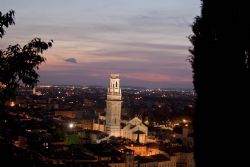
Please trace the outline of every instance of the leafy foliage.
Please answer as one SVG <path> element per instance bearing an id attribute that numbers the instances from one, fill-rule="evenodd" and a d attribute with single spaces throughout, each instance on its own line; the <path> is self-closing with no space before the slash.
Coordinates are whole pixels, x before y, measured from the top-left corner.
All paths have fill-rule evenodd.
<path id="1" fill-rule="evenodd" d="M 49 48 L 52 47 L 52 42 L 54 41 L 46 42 L 43 41 L 39 38 L 35 38 L 27 44 L 22 47 L 18 44 L 14 45 L 10 45 L 6 50 L 0 50 L 0 86 L 3 88 L 0 88 L 0 104 L 9 99 L 13 98 L 16 90 L 20 85 L 27 86 L 34 86 L 38 81 L 39 74 L 38 76 L 37 71 L 39 69 L 39 65 L 45 61 L 45 58 L 40 55 Z M 5 32 L 4 27 L 8 27 L 10 25 L 14 24 L 14 11 L 12 10 L 4 15 L 0 12 L 0 37 L 2 37 Z"/>
<path id="2" fill-rule="evenodd" d="M 11 25 L 15 24 L 14 19 L 14 13 L 16 13 L 12 10 L 11 9 L 8 13 L 4 14 L 2 14 L 1 10 L 0 13 L 0 38 L 2 38 L 5 33 L 5 31 L 4 27 L 6 28 L 10 27 L 8 26 Z"/>

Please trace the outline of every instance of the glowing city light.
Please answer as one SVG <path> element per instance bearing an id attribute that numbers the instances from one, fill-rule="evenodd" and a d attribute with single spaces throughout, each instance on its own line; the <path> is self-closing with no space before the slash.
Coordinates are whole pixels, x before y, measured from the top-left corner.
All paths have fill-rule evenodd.
<path id="1" fill-rule="evenodd" d="M 69 125 L 69 129 L 70 127 L 72 129 L 74 126 L 73 122 L 72 124 L 71 122 Z"/>
<path id="2" fill-rule="evenodd" d="M 10 104 L 11 107 L 14 107 L 15 106 L 15 102 L 13 100 Z"/>
<path id="3" fill-rule="evenodd" d="M 187 123 L 187 120 L 185 119 L 182 120 L 183 123 Z"/>

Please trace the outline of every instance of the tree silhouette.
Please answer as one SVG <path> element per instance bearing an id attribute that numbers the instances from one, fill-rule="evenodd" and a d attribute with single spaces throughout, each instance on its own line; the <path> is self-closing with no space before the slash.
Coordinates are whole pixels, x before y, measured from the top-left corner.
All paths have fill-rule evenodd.
<path id="1" fill-rule="evenodd" d="M 0 12 L 0 38 L 2 38 L 5 33 L 5 31 L 4 27 L 6 28 L 10 26 L 11 25 L 15 24 L 14 19 L 14 12 L 15 11 L 11 10 L 10 11 L 3 15 L 1 11 Z"/>
<path id="2" fill-rule="evenodd" d="M 38 70 L 41 63 L 45 61 L 45 58 L 40 55 L 51 46 L 53 41 L 49 42 L 44 42 L 39 38 L 34 38 L 32 41 L 22 47 L 18 44 L 14 45 L 10 45 L 6 50 L 0 50 L 0 103 L 0 107 L 3 106 L 5 101 L 14 98 L 15 93 L 16 89 L 21 85 L 28 86 L 33 86 L 39 81 L 38 79 L 39 75 L 38 75 L 36 70 Z M 0 37 L 2 38 L 5 33 L 5 28 L 7 28 L 11 25 L 15 24 L 14 19 L 14 11 L 10 10 L 9 12 L 3 15 L 0 11 Z"/>
<path id="3" fill-rule="evenodd" d="M 195 144 L 195 152 L 196 166 L 200 167 L 213 166 L 227 166 L 227 164 L 237 163 L 237 166 L 244 162 L 241 156 L 241 160 L 237 159 L 237 155 L 234 154 L 232 159 L 228 159 L 232 152 L 236 152 L 245 147 L 245 143 L 242 143 L 242 138 L 232 132 L 230 126 L 239 129 L 246 129 L 247 125 L 247 119 L 246 114 L 250 111 L 249 104 L 249 77 L 250 57 L 249 53 L 250 49 L 250 38 L 249 15 L 250 17 L 249 5 L 241 1 L 235 1 L 233 2 L 227 1 L 223 3 L 211 0 L 202 0 L 201 15 L 196 17 L 192 27 L 193 34 L 189 38 L 194 47 L 190 49 L 191 56 L 190 59 L 193 70 L 193 84 L 197 95 L 196 102 L 194 120 Z"/>

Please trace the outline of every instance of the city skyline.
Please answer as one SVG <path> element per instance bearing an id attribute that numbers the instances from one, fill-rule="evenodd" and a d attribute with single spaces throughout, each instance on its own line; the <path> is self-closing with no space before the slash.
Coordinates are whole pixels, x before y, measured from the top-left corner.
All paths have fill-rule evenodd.
<path id="1" fill-rule="evenodd" d="M 147 87 L 158 87 L 162 88 L 171 87 L 175 87 L 192 88 L 192 69 L 187 59 L 189 55 L 188 49 L 191 45 L 187 38 L 191 33 L 191 25 L 195 16 L 199 14 L 200 1 L 196 0 L 190 0 L 188 3 L 181 0 L 160 0 L 156 1 L 144 0 L 131 1 L 119 0 L 113 0 L 103 1 L 99 0 L 85 1 L 74 1 L 72 2 L 59 0 L 49 1 L 34 1 L 26 0 L 20 2 L 16 0 L 12 0 L 5 2 L 1 2 L 1 11 L 5 13 L 12 8 L 16 13 L 15 19 L 16 25 L 8 28 L 6 34 L 0 42 L 0 48 L 6 48 L 9 44 L 13 45 L 17 43 L 24 44 L 28 42 L 35 37 L 39 37 L 45 40 L 55 40 L 53 47 L 42 55 L 47 59 L 45 64 L 42 64 L 39 70 L 41 84 L 66 84 L 89 85 L 99 85 L 106 86 L 108 76 L 112 73 L 119 73 L 123 81 L 121 84 L 124 86 L 129 85 Z"/>

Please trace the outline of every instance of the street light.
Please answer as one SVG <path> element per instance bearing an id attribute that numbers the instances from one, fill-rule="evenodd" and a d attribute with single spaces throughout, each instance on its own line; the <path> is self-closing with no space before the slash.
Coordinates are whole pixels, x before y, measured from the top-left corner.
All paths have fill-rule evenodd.
<path id="1" fill-rule="evenodd" d="M 76 124 L 72 122 L 71 121 L 68 125 L 68 127 L 70 130 L 71 134 L 75 134 L 76 132 Z"/>
<path id="2" fill-rule="evenodd" d="M 185 119 L 182 120 L 183 123 L 187 123 L 187 120 Z"/>
<path id="3" fill-rule="evenodd" d="M 70 144 L 71 158 L 71 167 L 73 164 L 73 151 L 72 144 Z M 71 133 L 74 127 L 74 123 L 70 122 L 68 126 L 70 129 L 71 131 Z"/>
<path id="4" fill-rule="evenodd" d="M 74 124 L 73 123 L 69 123 L 69 125 L 68 125 L 71 130 L 74 126 Z"/>

